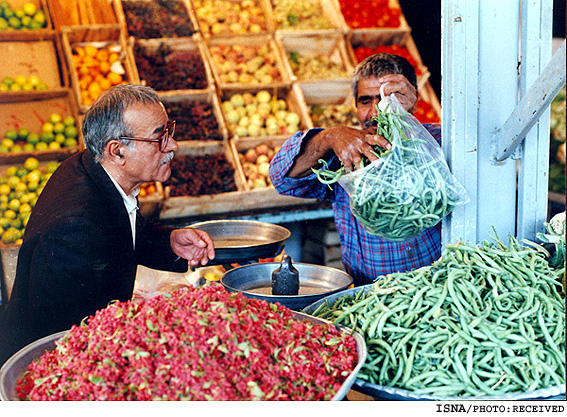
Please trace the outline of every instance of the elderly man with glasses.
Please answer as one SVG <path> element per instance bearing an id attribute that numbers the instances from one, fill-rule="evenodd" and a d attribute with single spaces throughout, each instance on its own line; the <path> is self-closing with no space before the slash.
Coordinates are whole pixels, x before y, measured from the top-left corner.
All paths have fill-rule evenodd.
<path id="1" fill-rule="evenodd" d="M 46 185 L 30 217 L 19 254 L 16 276 L 10 300 L 0 322 L 0 365 L 20 348 L 39 338 L 69 328 L 115 300 L 129 300 L 132 296 L 136 272 L 139 264 L 155 269 L 182 272 L 191 267 L 207 264 L 215 255 L 212 239 L 203 231 L 190 228 L 175 229 L 147 221 L 138 213 L 137 196 L 140 185 L 147 182 L 167 180 L 171 174 L 170 163 L 178 146 L 174 138 L 175 122 L 169 120 L 164 107 L 155 91 L 148 87 L 137 85 L 119 85 L 102 94 L 86 113 L 82 128 L 86 149 L 70 157 L 62 163 Z"/>

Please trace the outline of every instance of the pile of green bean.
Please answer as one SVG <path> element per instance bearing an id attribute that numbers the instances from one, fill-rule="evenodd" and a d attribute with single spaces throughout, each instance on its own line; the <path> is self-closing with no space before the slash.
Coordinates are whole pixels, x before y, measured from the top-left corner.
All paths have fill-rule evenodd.
<path id="1" fill-rule="evenodd" d="M 537 248 L 521 248 L 516 238 L 511 237 L 509 247 L 497 238 L 490 244 L 485 242 L 478 246 L 461 243 L 446 246 L 443 256 L 433 265 L 409 272 L 389 274 L 350 296 L 339 297 L 332 305 L 324 301 L 312 314 L 349 327 L 363 335 L 367 343 L 368 357 L 357 378 L 373 384 L 410 390 L 415 394 L 448 397 L 498 396 L 503 394 L 518 393 L 565 384 L 565 301 L 559 294 L 560 288 L 559 275 L 565 271 L 551 269 L 545 258 Z"/>
<path id="2" fill-rule="evenodd" d="M 452 211 L 455 206 L 463 201 L 459 189 L 460 185 L 455 181 L 441 155 L 434 156 L 429 152 L 425 141 L 418 138 L 408 138 L 404 130 L 409 124 L 404 119 L 410 116 L 406 113 L 391 113 L 383 112 L 378 109 L 378 115 L 374 118 L 378 123 L 377 132 L 392 143 L 392 150 L 383 152 L 376 148 L 376 154 L 381 162 L 378 166 L 368 168 L 367 164 L 362 164 L 361 168 L 367 168 L 364 172 L 359 170 L 347 177 L 343 166 L 334 172 L 321 160 L 322 168 L 313 170 L 321 182 L 329 185 L 339 181 L 350 196 L 350 209 L 353 214 L 371 234 L 394 241 L 401 241 L 417 236 L 426 229 L 433 226 Z"/>

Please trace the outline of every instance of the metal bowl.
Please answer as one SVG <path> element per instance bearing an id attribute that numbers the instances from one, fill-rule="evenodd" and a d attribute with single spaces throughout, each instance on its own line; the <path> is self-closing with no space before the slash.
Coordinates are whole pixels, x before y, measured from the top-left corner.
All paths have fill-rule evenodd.
<path id="1" fill-rule="evenodd" d="M 63 331 L 38 340 L 25 347 L 12 356 L 0 369 L 0 401 L 16 401 L 20 399 L 16 396 L 16 387 L 18 379 L 22 376 L 31 362 L 39 358 L 46 352 L 55 349 L 55 342 L 65 335 L 68 331 Z M 356 332 L 351 335 L 355 338 L 358 356 L 357 365 L 344 382 L 332 398 L 333 401 L 340 401 L 345 397 L 355 381 L 358 373 L 362 367 L 366 359 L 367 355 L 366 345 L 364 340 L 361 335 Z M 299 312 L 294 312 L 294 318 L 299 321 L 308 321 L 317 324 L 325 324 L 329 323 L 328 321 Z M 339 330 L 345 334 L 351 334 L 351 330 L 342 326 L 338 326 Z"/>
<path id="2" fill-rule="evenodd" d="M 488 396 L 472 398 L 426 395 L 416 394 L 410 390 L 374 384 L 358 379 L 353 383 L 353 388 L 357 391 L 372 397 L 377 400 L 393 401 L 394 400 L 406 400 L 410 401 L 423 400 L 470 400 L 474 399 L 491 400 L 541 400 L 546 399 L 561 400 L 565 400 L 566 387 L 565 384 L 557 386 L 535 390 L 536 391 L 505 394 L 497 397 L 493 396 Z M 305 307 L 302 311 L 308 314 L 313 314 L 324 302 L 332 305 L 340 298 L 346 296 L 353 296 L 360 293 L 360 291 L 369 292 L 373 284 L 369 284 L 362 286 L 348 289 L 328 296 L 320 299 L 312 304 Z"/>
<path id="3" fill-rule="evenodd" d="M 221 278 L 220 283 L 230 292 L 240 292 L 248 297 L 260 299 L 270 302 L 277 302 L 293 310 L 300 310 L 320 299 L 329 295 L 346 289 L 354 283 L 351 276 L 341 270 L 329 267 L 303 263 L 294 263 L 293 266 L 298 270 L 300 284 L 299 295 L 271 295 L 272 272 L 280 267 L 280 263 L 256 263 L 237 267 L 226 272 Z"/>
<path id="4" fill-rule="evenodd" d="M 275 257 L 281 250 L 285 241 L 291 234 L 289 230 L 281 226 L 269 223 L 255 221 L 237 220 L 220 220 L 216 221 L 208 221 L 192 224 L 190 227 L 202 230 L 208 233 L 213 241 L 215 248 L 215 259 L 209 264 L 221 264 L 240 263 L 247 261 Z"/>

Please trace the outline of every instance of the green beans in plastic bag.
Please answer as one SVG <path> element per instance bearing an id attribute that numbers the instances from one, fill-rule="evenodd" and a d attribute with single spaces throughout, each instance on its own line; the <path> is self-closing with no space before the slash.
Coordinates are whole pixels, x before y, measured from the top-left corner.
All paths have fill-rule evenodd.
<path id="1" fill-rule="evenodd" d="M 392 146 L 391 150 L 381 154 L 379 159 L 362 168 L 337 176 L 337 181 L 349 194 L 351 212 L 370 234 L 393 241 L 401 241 L 419 236 L 425 229 L 435 226 L 457 206 L 470 201 L 466 191 L 451 172 L 445 160 L 441 147 L 426 129 L 415 117 L 403 109 L 393 94 L 382 99 L 375 119 L 378 123 L 378 132 L 391 142 Z"/>

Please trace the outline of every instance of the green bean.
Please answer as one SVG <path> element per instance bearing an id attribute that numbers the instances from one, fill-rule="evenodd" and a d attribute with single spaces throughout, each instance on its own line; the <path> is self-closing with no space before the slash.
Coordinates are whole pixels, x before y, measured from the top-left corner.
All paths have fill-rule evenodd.
<path id="1" fill-rule="evenodd" d="M 407 389 L 417 393 L 440 395 L 469 396 L 498 395 L 542 388 L 565 383 L 565 304 L 560 294 L 559 272 L 550 268 L 538 249 L 521 248 L 516 240 L 510 236 L 509 248 L 496 238 L 496 244 L 485 243 L 475 246 L 460 242 L 445 246 L 442 257 L 432 265 L 412 271 L 389 274 L 378 279 L 358 300 L 345 303 L 337 316 L 360 316 L 355 322 L 358 328 L 365 324 L 369 366 L 363 366 L 360 372 L 361 378 L 371 383 Z"/>

